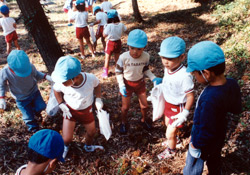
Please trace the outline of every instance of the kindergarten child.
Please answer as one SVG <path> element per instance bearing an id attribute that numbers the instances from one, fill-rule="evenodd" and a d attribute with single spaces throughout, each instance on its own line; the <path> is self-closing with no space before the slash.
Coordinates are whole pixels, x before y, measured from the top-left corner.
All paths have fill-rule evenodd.
<path id="1" fill-rule="evenodd" d="M 107 27 L 106 25 L 103 33 L 104 37 L 107 37 L 107 41 L 105 51 L 105 64 L 104 64 L 102 77 L 105 78 L 107 78 L 108 77 L 109 61 L 113 53 L 114 53 L 115 63 L 116 63 L 120 55 L 121 49 L 121 38 L 122 34 L 126 31 L 127 28 L 126 27 L 123 23 L 120 23 L 120 21 L 118 17 L 118 14 L 116 10 L 109 10 L 107 14 L 108 16 L 108 22 Z"/>
<path id="2" fill-rule="evenodd" d="M 85 10 L 85 5 L 84 0 L 77 0 L 76 3 L 76 7 L 77 11 L 71 16 L 71 22 L 75 21 L 76 33 L 76 37 L 78 40 L 80 45 L 81 57 L 83 59 L 85 59 L 84 46 L 83 38 L 85 39 L 90 50 L 92 54 L 92 57 L 95 57 L 94 50 L 93 52 L 93 47 L 90 40 L 90 35 L 87 22 L 88 22 L 88 14 Z"/>
<path id="3" fill-rule="evenodd" d="M 8 6 L 4 5 L 0 7 L 1 14 L 3 15 L 3 18 L 0 18 L 0 27 L 4 28 L 3 29 L 3 35 L 5 36 L 5 40 L 7 44 L 7 54 L 9 54 L 11 50 L 11 45 L 13 41 L 14 43 L 14 44 L 19 51 L 20 49 L 20 47 L 18 43 L 18 37 L 16 31 L 16 23 L 14 19 L 10 17 L 9 16 L 9 10 Z"/>
<path id="4" fill-rule="evenodd" d="M 101 10 L 106 13 L 110 10 L 112 9 L 112 5 L 111 2 L 107 1 L 109 0 L 105 0 L 101 3 L 100 7 L 101 5 Z"/>
<path id="5" fill-rule="evenodd" d="M 104 148 L 100 146 L 92 145 L 93 140 L 96 132 L 95 126 L 95 122 L 92 110 L 92 104 L 94 101 L 94 94 L 96 97 L 95 103 L 97 110 L 101 110 L 103 106 L 103 103 L 101 99 L 101 86 L 98 79 L 95 75 L 89 73 L 81 72 L 81 65 L 78 59 L 74 58 L 70 56 L 64 56 L 59 58 L 55 66 L 55 68 L 52 74 L 52 78 L 55 83 L 53 87 L 54 89 L 55 96 L 58 102 L 59 106 L 63 113 L 63 127 L 62 132 L 63 138 L 65 145 L 64 149 L 63 158 L 65 158 L 69 150 L 69 145 L 73 138 L 74 130 L 77 121 L 85 127 L 86 131 L 86 143 L 84 147 L 85 151 L 89 152 L 93 152 L 97 148 Z"/>
<path id="6" fill-rule="evenodd" d="M 157 156 L 161 161 L 161 159 L 170 158 L 174 156 L 177 151 L 176 149 L 177 137 L 176 138 L 178 128 L 182 127 L 182 125 L 187 119 L 190 110 L 194 102 L 194 95 L 193 91 L 194 85 L 192 79 L 192 75 L 186 72 L 186 67 L 181 63 L 185 58 L 185 54 L 184 54 L 186 46 L 184 40 L 175 36 L 164 39 L 161 45 L 159 54 L 161 57 L 164 68 L 164 75 L 161 87 L 165 101 L 165 107 L 164 112 L 165 120 L 165 124 L 167 127 L 166 132 L 166 136 L 167 140 L 162 144 L 167 148 Z"/>
<path id="7" fill-rule="evenodd" d="M 195 45 L 189 50 L 187 62 L 188 62 L 187 72 L 191 72 L 199 83 L 207 85 L 201 93 L 196 103 L 191 134 L 191 141 L 189 144 L 188 154 L 186 160 L 186 165 L 183 171 L 183 175 L 198 174 L 202 174 L 204 165 L 205 161 L 208 168 L 208 173 L 212 175 L 217 175 L 222 174 L 221 167 L 221 151 L 224 144 L 225 136 L 226 136 L 227 122 L 226 118 L 227 112 L 238 114 L 241 112 L 241 101 L 240 88 L 235 80 L 224 77 L 225 65 L 225 58 L 222 49 L 216 44 L 210 41 L 202 41 Z"/>
<path id="8" fill-rule="evenodd" d="M 126 134 L 128 129 L 127 126 L 127 114 L 130 106 L 130 102 L 131 96 L 133 92 L 138 96 L 142 115 L 141 122 L 140 122 L 144 129 L 149 130 L 151 129 L 151 125 L 146 121 L 147 117 L 148 104 L 147 101 L 145 83 L 144 79 L 144 75 L 147 75 L 151 81 L 155 82 L 156 84 L 160 84 L 162 80 L 161 78 L 157 78 L 149 69 L 149 61 L 150 57 L 148 53 L 143 51 L 147 44 L 147 36 L 145 32 L 139 29 L 135 29 L 129 33 L 127 43 L 129 47 L 129 51 L 122 54 L 119 58 L 117 62 L 116 69 L 115 69 L 117 81 L 118 81 L 120 94 L 122 95 L 121 123 L 120 128 L 120 134 Z"/>
<path id="9" fill-rule="evenodd" d="M 64 160 L 62 156 L 64 149 L 64 143 L 62 137 L 58 132 L 48 129 L 44 129 L 37 132 L 32 136 L 31 137 L 28 144 L 28 164 L 26 164 L 22 166 L 17 170 L 15 175 L 19 175 L 38 174 L 48 174 L 52 172 L 55 168 L 58 161 L 64 162 Z"/>
<path id="10" fill-rule="evenodd" d="M 98 24 L 98 28 L 96 32 L 96 41 L 94 43 L 94 52 L 96 51 L 97 41 L 101 36 L 102 46 L 103 44 L 103 48 L 105 51 L 106 44 L 105 39 L 103 35 L 104 26 L 107 24 L 108 18 L 107 14 L 101 11 L 101 8 L 99 6 L 95 6 L 94 9 L 94 14 L 96 17 L 96 21 L 91 25 L 94 25 Z"/>
<path id="11" fill-rule="evenodd" d="M 29 132 L 35 132 L 39 130 L 39 126 L 35 118 L 35 116 L 41 117 L 40 116 L 41 111 L 45 109 L 46 105 L 41 95 L 36 82 L 42 79 L 46 79 L 52 81 L 50 76 L 36 70 L 35 65 L 31 64 L 27 55 L 23 50 L 12 50 L 8 56 L 7 61 L 8 65 L 5 66 L 0 72 L 0 109 L 6 110 L 5 93 L 8 87 L 13 97 L 16 101 L 17 106 L 22 113 L 24 121 L 28 128 Z"/>

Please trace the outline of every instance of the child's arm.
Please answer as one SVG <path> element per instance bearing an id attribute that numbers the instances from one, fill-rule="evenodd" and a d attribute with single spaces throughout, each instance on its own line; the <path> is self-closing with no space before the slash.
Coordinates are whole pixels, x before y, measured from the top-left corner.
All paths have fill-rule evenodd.
<path id="1" fill-rule="evenodd" d="M 185 107 L 183 111 L 176 115 L 171 117 L 171 119 L 176 119 L 171 125 L 171 126 L 176 127 L 180 126 L 182 123 L 186 121 L 189 114 L 189 112 L 194 102 L 194 94 L 195 93 L 191 92 L 187 94 L 186 95 L 187 99 Z"/>
<path id="2" fill-rule="evenodd" d="M 149 69 L 145 71 L 144 74 L 149 77 L 150 80 L 157 85 L 161 83 L 162 83 L 162 78 L 157 77 L 152 73 L 150 69 Z"/>
<path id="3" fill-rule="evenodd" d="M 63 98 L 63 94 L 62 92 L 58 92 L 55 90 L 54 89 L 54 94 L 57 101 L 59 105 L 59 107 L 62 111 L 63 113 L 63 117 L 69 119 L 72 117 L 72 114 L 71 114 L 69 109 L 65 103 L 64 102 Z"/>
<path id="4" fill-rule="evenodd" d="M 13 27 L 16 29 L 17 28 L 16 23 L 13 23 Z"/>
<path id="5" fill-rule="evenodd" d="M 102 109 L 103 107 L 103 103 L 101 99 L 101 86 L 99 83 L 98 86 L 94 88 L 94 93 L 96 97 L 95 104 L 96 107 L 98 111 Z"/>
<path id="6" fill-rule="evenodd" d="M 2 73 L 3 75 L 3 71 L 4 70 L 0 71 L 0 109 L 6 110 L 4 109 L 6 109 L 5 94 L 6 80 L 5 81 L 3 77 Z"/>
<path id="7" fill-rule="evenodd" d="M 121 94 L 125 97 L 127 97 L 126 93 L 127 95 L 126 87 L 124 82 L 123 67 L 123 63 L 121 57 L 120 57 L 117 62 L 115 70 L 117 81 L 119 86 L 119 90 Z"/>

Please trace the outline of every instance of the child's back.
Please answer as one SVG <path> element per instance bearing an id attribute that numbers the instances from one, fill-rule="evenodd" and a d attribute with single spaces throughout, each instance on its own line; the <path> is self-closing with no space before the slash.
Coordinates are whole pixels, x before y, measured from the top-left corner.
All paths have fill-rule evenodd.
<path id="1" fill-rule="evenodd" d="M 112 6 L 111 2 L 107 1 L 103 1 L 105 2 L 102 2 L 101 7 L 102 11 L 106 13 L 112 8 Z"/>

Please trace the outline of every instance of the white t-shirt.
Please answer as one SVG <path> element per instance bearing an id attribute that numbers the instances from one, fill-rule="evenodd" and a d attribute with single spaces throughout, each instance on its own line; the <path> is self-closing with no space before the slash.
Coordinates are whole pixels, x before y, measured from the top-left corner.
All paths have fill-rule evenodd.
<path id="1" fill-rule="evenodd" d="M 178 105 L 186 102 L 186 94 L 187 94 L 193 91 L 194 86 L 193 79 L 192 75 L 190 73 L 186 72 L 186 67 L 183 65 L 180 66 L 180 67 L 173 72 L 171 72 L 167 69 L 165 67 L 164 71 L 164 75 L 162 83 L 162 88 L 165 101 L 166 101 L 169 103 L 174 105 Z"/>
<path id="2" fill-rule="evenodd" d="M 22 166 L 18 168 L 15 174 L 16 175 L 20 175 L 21 171 L 27 167 L 27 164 L 23 165 Z"/>
<path id="3" fill-rule="evenodd" d="M 143 78 L 144 77 L 144 73 L 149 70 L 149 61 L 150 57 L 148 53 L 143 51 L 141 56 L 140 57 L 135 59 L 136 58 L 130 57 L 132 56 L 128 53 L 130 52 L 128 51 L 120 55 L 119 59 L 118 59 L 115 71 L 117 75 L 119 74 L 123 74 L 123 76 L 126 80 L 133 81 L 137 81 Z"/>
<path id="4" fill-rule="evenodd" d="M 82 76 L 83 76 L 83 80 L 82 84 L 77 87 L 67 87 L 60 83 L 55 83 L 53 87 L 55 91 L 60 92 L 61 92 L 65 95 L 63 97 L 66 103 L 67 104 L 72 108 L 76 110 L 81 110 L 85 109 L 91 105 L 93 105 L 92 104 L 94 100 L 94 88 L 98 86 L 99 85 L 99 81 L 97 77 L 93 74 L 89 73 L 81 72 Z"/>
<path id="5" fill-rule="evenodd" d="M 102 26 L 106 25 L 108 20 L 108 17 L 106 13 L 102 12 L 99 11 L 96 15 L 96 21 L 100 21 L 99 25 Z"/>
<path id="6" fill-rule="evenodd" d="M 112 6 L 111 2 L 107 1 L 106 1 L 102 2 L 102 4 L 100 6 L 103 12 L 105 12 L 109 11 L 112 7 Z"/>
<path id="7" fill-rule="evenodd" d="M 87 25 L 88 17 L 88 13 L 86 11 L 82 12 L 76 11 L 77 12 L 73 12 L 70 18 L 71 19 L 75 21 L 75 27 L 79 27 L 80 28 L 86 27 L 88 24 Z"/>
<path id="8" fill-rule="evenodd" d="M 4 5 L 7 5 L 5 0 L 3 1 L 4 2 L 0 1 L 0 7 Z"/>
<path id="9" fill-rule="evenodd" d="M 127 30 L 126 26 L 122 23 L 109 23 L 111 24 L 107 24 L 104 29 L 104 32 L 102 32 L 106 35 L 108 35 L 107 38 L 107 40 L 116 41 L 120 39 L 123 33 Z"/>
<path id="10" fill-rule="evenodd" d="M 0 18 L 0 25 L 3 29 L 3 35 L 5 36 L 13 32 L 14 30 L 15 32 L 15 29 L 13 25 L 14 24 L 16 23 L 14 19 L 15 18 L 7 17 L 2 17 L 4 18 Z"/>

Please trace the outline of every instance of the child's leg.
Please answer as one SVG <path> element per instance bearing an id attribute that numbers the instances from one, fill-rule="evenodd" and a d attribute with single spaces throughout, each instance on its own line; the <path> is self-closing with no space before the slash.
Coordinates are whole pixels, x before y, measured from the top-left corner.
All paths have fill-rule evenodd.
<path id="1" fill-rule="evenodd" d="M 143 93 L 138 95 L 140 107 L 141 109 L 142 117 L 141 122 L 145 122 L 147 116 L 148 106 L 146 93 Z"/>
<path id="2" fill-rule="evenodd" d="M 109 63 L 111 56 L 111 54 L 107 54 L 106 52 L 105 57 L 105 59 L 104 68 L 106 68 L 108 71 L 109 67 Z"/>
<path id="3" fill-rule="evenodd" d="M 122 96 L 122 102 L 121 117 L 121 123 L 125 124 L 126 122 L 127 124 L 127 115 L 130 105 L 130 101 L 131 97 L 126 97 Z"/>
<path id="4" fill-rule="evenodd" d="M 176 140 L 177 128 L 175 127 L 170 126 L 172 125 L 168 125 L 167 128 L 166 134 L 168 142 L 168 147 L 171 149 L 176 149 L 176 145 L 177 139 Z"/>
<path id="5" fill-rule="evenodd" d="M 80 46 L 81 55 L 84 56 L 85 56 L 84 49 L 84 44 L 83 39 L 78 39 Z"/>
<path id="6" fill-rule="evenodd" d="M 68 146 L 72 140 L 73 138 L 74 131 L 75 125 L 75 121 L 72 121 L 64 118 L 63 121 L 62 135 L 65 145 Z"/>
<path id="7" fill-rule="evenodd" d="M 8 55 L 11 51 L 11 43 L 7 43 L 7 53 Z"/>
<path id="8" fill-rule="evenodd" d="M 89 36 L 88 38 L 85 38 L 85 39 L 90 50 L 92 54 L 92 56 L 94 56 L 94 52 L 93 47 L 91 43 Z"/>
<path id="9" fill-rule="evenodd" d="M 92 122 L 88 124 L 84 124 L 85 130 L 86 128 L 86 133 L 85 137 L 86 141 L 86 145 L 91 145 L 93 142 L 94 136 L 96 132 L 95 121 Z"/>
<path id="10" fill-rule="evenodd" d="M 104 52 L 105 51 L 106 45 L 105 39 L 102 35 L 101 40 L 103 47 Z"/>
<path id="11" fill-rule="evenodd" d="M 18 43 L 18 40 L 14 40 L 14 43 L 18 51 L 19 49 L 20 51 L 20 47 Z"/>
<path id="12" fill-rule="evenodd" d="M 188 152 L 186 160 L 186 164 L 183 170 L 183 175 L 201 174 L 202 174 L 204 166 L 204 160 L 200 158 L 196 158 L 192 157 L 189 151 Z"/>

